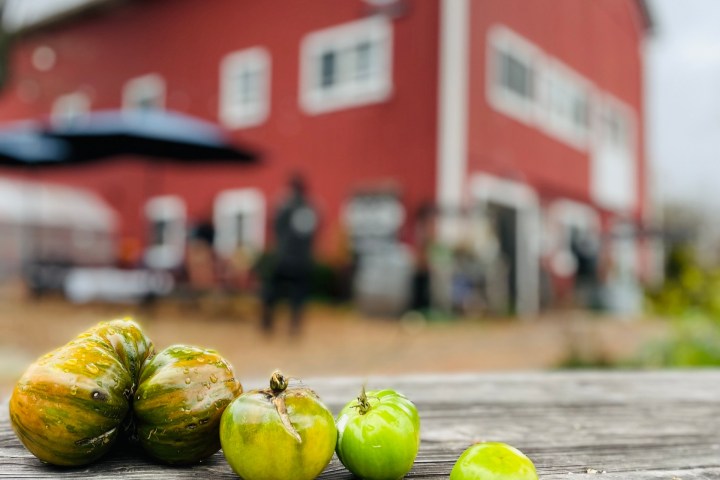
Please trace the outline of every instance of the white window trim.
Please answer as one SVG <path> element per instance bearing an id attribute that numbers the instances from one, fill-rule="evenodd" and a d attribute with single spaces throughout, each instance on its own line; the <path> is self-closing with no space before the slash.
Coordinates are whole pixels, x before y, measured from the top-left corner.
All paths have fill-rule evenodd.
<path id="1" fill-rule="evenodd" d="M 596 104 L 596 108 L 594 114 L 594 122 L 599 126 L 595 130 L 594 140 L 597 147 L 599 142 L 602 142 L 602 129 L 601 117 L 610 108 L 620 113 L 626 123 L 627 129 L 626 133 L 627 143 L 624 149 L 624 153 L 635 156 L 637 145 L 637 127 L 638 123 L 636 111 L 629 105 L 617 97 L 604 91 L 602 94 L 597 95 Z"/>
<path id="2" fill-rule="evenodd" d="M 606 208 L 621 214 L 627 214 L 633 210 L 639 201 L 637 149 L 638 129 L 637 113 L 633 108 L 615 96 L 608 93 L 603 93 L 597 97 L 595 116 L 595 122 L 597 126 L 594 131 L 593 140 L 593 149 L 591 159 L 591 193 L 594 201 Z M 606 168 L 603 164 L 608 156 L 615 157 L 616 161 L 624 162 L 628 169 L 627 173 L 631 178 L 632 198 L 619 200 L 608 195 L 598 177 L 602 168 Z M 602 116 L 606 114 L 608 109 L 612 109 L 621 115 L 626 125 L 626 142 L 624 146 L 620 147 L 608 144 L 603 140 L 604 128 Z M 610 181 L 609 176 L 603 176 L 606 182 Z"/>
<path id="3" fill-rule="evenodd" d="M 584 127 L 577 125 L 572 118 L 568 118 L 558 114 L 554 111 L 551 93 L 545 84 L 540 96 L 543 111 L 540 115 L 545 119 L 537 124 L 545 133 L 581 151 L 587 150 L 593 129 L 594 121 L 595 88 L 593 84 L 580 74 L 562 62 L 554 58 L 546 57 L 540 75 L 542 79 L 552 82 L 554 77 L 565 83 L 571 85 L 571 90 L 576 90 L 585 93 L 587 104 L 588 126 Z M 568 91 L 568 95 L 574 94 Z"/>
<path id="4" fill-rule="evenodd" d="M 488 29 L 486 51 L 486 92 L 488 103 L 495 110 L 526 125 L 539 130 L 556 140 L 585 153 L 593 142 L 595 117 L 595 107 L 598 89 L 591 81 L 558 59 L 551 56 L 527 39 L 503 25 L 494 25 Z M 552 109 L 550 86 L 555 77 L 571 85 L 573 89 L 585 91 L 587 96 L 588 122 L 587 128 L 580 127 L 571 119 L 559 117 Z M 534 98 L 530 100 L 504 87 L 498 81 L 497 50 L 507 52 L 516 57 L 533 69 L 533 86 Z"/>
<path id="5" fill-rule="evenodd" d="M 166 95 L 167 95 L 165 79 L 159 74 L 151 73 L 130 79 L 124 84 L 123 91 L 123 109 L 128 110 L 133 110 L 137 109 L 137 102 L 138 96 L 142 94 L 146 90 L 155 90 L 159 97 L 158 108 L 164 109 L 166 104 Z"/>
<path id="6" fill-rule="evenodd" d="M 220 73 L 219 117 L 222 123 L 229 128 L 242 128 L 260 125 L 267 119 L 270 111 L 271 93 L 271 59 L 269 51 L 262 47 L 254 47 L 233 52 L 226 55 L 221 62 Z M 239 104 L 232 99 L 230 93 L 234 87 L 235 71 L 242 68 L 250 68 L 261 72 L 261 84 L 260 101 L 249 111 L 247 105 Z"/>
<path id="7" fill-rule="evenodd" d="M 528 40 L 502 25 L 495 25 L 488 30 L 486 56 L 486 79 L 487 97 L 491 107 L 515 119 L 527 124 L 533 124 L 538 114 L 538 73 L 540 73 L 543 56 L 541 49 Z M 513 91 L 503 87 L 498 81 L 499 66 L 497 62 L 496 50 L 509 53 L 531 67 L 533 71 L 533 88 L 534 98 L 529 100 Z"/>
<path id="8" fill-rule="evenodd" d="M 149 222 L 159 220 L 172 221 L 165 228 L 169 229 L 165 236 L 169 239 L 168 243 L 161 245 L 149 245 L 146 250 L 145 255 L 146 262 L 151 268 L 170 269 L 181 265 L 184 257 L 186 238 L 187 215 L 185 203 L 179 196 L 173 195 L 152 197 L 146 202 L 144 210 L 145 217 Z"/>
<path id="9" fill-rule="evenodd" d="M 266 204 L 264 194 L 257 188 L 242 188 L 222 191 L 216 197 L 214 204 L 215 248 L 218 253 L 225 256 L 231 256 L 241 240 L 250 247 L 259 251 L 263 249 L 265 244 L 265 232 Z M 234 223 L 228 221 L 228 219 L 234 221 L 237 214 L 246 214 L 252 220 L 249 224 L 243 239 L 239 239 Z"/>
<path id="10" fill-rule="evenodd" d="M 391 21 L 383 16 L 375 16 L 370 18 L 344 24 L 310 33 L 303 38 L 300 51 L 300 107 L 307 113 L 311 115 L 376 103 L 384 102 L 391 97 L 393 89 L 392 59 L 393 55 L 393 27 Z M 381 42 L 384 46 L 379 53 L 378 77 L 370 81 L 361 87 L 351 81 L 330 91 L 324 91 L 318 87 L 316 60 L 321 53 L 328 50 L 340 50 L 344 47 L 355 45 L 360 40 L 367 40 L 374 42 Z"/>
<path id="11" fill-rule="evenodd" d="M 77 118 L 81 118 L 89 113 L 91 106 L 91 101 L 89 96 L 85 92 L 79 91 L 64 94 L 57 97 L 53 103 L 51 111 L 51 120 L 53 124 L 62 125 L 73 121 Z M 68 116 L 69 111 L 72 115 L 69 119 Z"/>

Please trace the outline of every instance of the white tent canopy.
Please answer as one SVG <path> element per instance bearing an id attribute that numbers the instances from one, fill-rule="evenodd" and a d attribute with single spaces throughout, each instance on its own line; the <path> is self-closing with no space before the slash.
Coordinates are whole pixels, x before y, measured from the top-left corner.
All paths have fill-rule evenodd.
<path id="1" fill-rule="evenodd" d="M 75 12 L 94 5 L 107 2 L 107 0 L 5 0 L 5 11 L 3 17 L 3 25 L 9 32 L 15 32 L 22 29 L 51 21 L 55 18 Z"/>
<path id="2" fill-rule="evenodd" d="M 118 221 L 116 212 L 102 199 L 90 191 L 79 188 L 43 183 L 0 179 L 0 223 L 10 223 L 24 225 L 64 227 L 110 232 L 114 231 Z"/>

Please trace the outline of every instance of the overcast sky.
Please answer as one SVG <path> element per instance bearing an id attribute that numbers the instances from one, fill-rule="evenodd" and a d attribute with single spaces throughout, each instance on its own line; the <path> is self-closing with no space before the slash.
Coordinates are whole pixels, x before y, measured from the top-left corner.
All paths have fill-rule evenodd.
<path id="1" fill-rule="evenodd" d="M 720 0 L 649 0 L 656 24 L 656 32 L 647 44 L 647 120 L 649 153 L 655 166 L 655 180 L 662 196 L 667 199 L 681 199 L 687 202 L 704 202 L 720 210 Z"/>

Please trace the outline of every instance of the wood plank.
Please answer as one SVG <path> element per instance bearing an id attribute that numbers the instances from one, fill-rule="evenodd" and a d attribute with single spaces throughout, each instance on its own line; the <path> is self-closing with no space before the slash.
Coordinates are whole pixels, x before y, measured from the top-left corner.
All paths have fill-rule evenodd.
<path id="1" fill-rule="evenodd" d="M 404 392 L 417 404 L 422 420 L 422 447 L 414 468 L 407 478 L 420 479 L 447 478 L 456 458 L 471 442 L 487 439 L 511 443 L 527 453 L 535 463 L 542 479 L 670 480 L 674 478 L 685 480 L 720 478 L 720 371 L 671 371 L 667 372 L 573 372 L 492 374 L 430 375 L 368 378 L 368 388 L 392 387 Z M 138 451 L 118 449 L 96 464 L 79 469 L 61 469 L 43 465 L 20 444 L 9 426 L 7 404 L 0 406 L 0 478 L 69 478 L 114 479 L 119 477 L 133 479 L 236 478 L 220 452 L 202 464 L 189 468 L 170 468 L 150 462 Z M 309 379 L 306 384 L 314 388 L 335 413 L 356 394 L 364 379 L 352 378 Z M 335 458 L 320 479 L 351 479 L 350 475 Z M 261 381 L 245 382 L 247 387 L 263 386 Z"/>

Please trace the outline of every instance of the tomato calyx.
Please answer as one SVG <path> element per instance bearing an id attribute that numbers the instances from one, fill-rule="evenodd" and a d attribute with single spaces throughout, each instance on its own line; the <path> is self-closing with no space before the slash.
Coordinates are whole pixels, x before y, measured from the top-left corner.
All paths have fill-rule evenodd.
<path id="1" fill-rule="evenodd" d="M 289 382 L 287 378 L 279 370 L 275 370 L 271 376 L 269 384 L 270 388 L 264 392 L 275 408 L 281 421 L 281 423 L 285 429 L 298 443 L 302 443 L 302 439 L 297 431 L 292 424 L 289 417 L 285 400 L 287 387 Z"/>
<path id="2" fill-rule="evenodd" d="M 364 415 L 369 412 L 372 407 L 367 397 L 365 385 L 363 385 L 360 395 L 357 398 L 357 403 L 351 407 L 353 408 L 357 408 L 360 415 Z"/>

